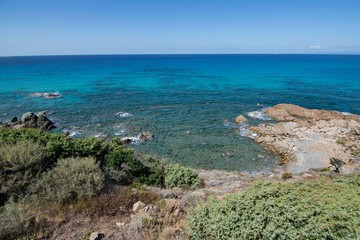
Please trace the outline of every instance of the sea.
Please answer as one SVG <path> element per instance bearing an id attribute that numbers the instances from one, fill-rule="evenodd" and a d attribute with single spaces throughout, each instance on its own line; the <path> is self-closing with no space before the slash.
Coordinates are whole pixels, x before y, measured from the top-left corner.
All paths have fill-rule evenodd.
<path id="1" fill-rule="evenodd" d="M 54 132 L 68 131 L 72 137 L 101 137 L 109 139 L 116 137 L 135 137 L 142 132 L 151 132 L 155 138 L 146 142 L 138 142 L 128 145 L 140 154 L 152 155 L 167 161 L 171 161 L 197 168 L 250 172 L 250 173 L 269 172 L 278 167 L 278 158 L 256 143 L 249 135 L 249 126 L 273 121 L 264 114 L 264 108 L 280 103 L 291 103 L 306 107 L 342 111 L 340 112 L 360 114 L 360 55 L 250 55 L 205 55 L 109 55 L 0 57 L 0 121 L 5 122 L 26 112 L 34 112 L 47 111 L 49 117 L 57 126 Z M 242 113 L 249 121 L 242 125 L 235 124 L 234 118 Z M 49 93 L 56 93 L 60 98 L 48 99 Z"/>

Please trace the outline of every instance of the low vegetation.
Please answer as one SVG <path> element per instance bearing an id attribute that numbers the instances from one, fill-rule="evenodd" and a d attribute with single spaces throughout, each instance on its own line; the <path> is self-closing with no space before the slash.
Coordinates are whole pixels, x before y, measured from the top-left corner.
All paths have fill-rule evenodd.
<path id="1" fill-rule="evenodd" d="M 57 202 L 62 202 L 66 200 L 73 200 L 81 197 L 94 195 L 102 189 L 104 185 L 104 175 L 95 159 L 91 157 L 85 158 L 68 158 L 59 160 L 54 168 L 42 174 L 40 178 L 30 187 L 30 192 L 41 201 L 45 200 Z"/>
<path id="2" fill-rule="evenodd" d="M 186 187 L 195 188 L 199 186 L 201 182 L 201 181 L 197 173 L 191 169 L 186 167 L 184 167 L 178 164 L 169 164 L 166 166 L 165 173 L 165 186 L 169 188 L 178 187 Z"/>
<path id="3" fill-rule="evenodd" d="M 31 234 L 45 227 L 38 223 L 34 224 L 34 219 L 40 219 L 51 212 L 55 212 L 55 206 L 63 205 L 80 206 L 84 199 L 101 198 L 110 186 L 121 184 L 129 185 L 134 184 L 138 186 L 149 185 L 162 187 L 166 186 L 170 187 L 174 186 L 195 187 L 198 177 L 196 173 L 176 165 L 176 169 L 179 169 L 181 174 L 177 177 L 185 177 L 185 181 L 176 178 L 172 168 L 166 168 L 167 164 L 152 157 L 146 157 L 136 156 L 133 150 L 124 147 L 117 138 L 107 142 L 103 139 L 88 138 L 78 139 L 59 134 L 51 133 L 33 129 L 16 129 L 0 128 L 0 234 L 0 239 L 12 239 L 25 234 Z M 35 212 L 31 209 L 37 208 L 42 205 L 41 211 Z M 127 201 L 132 202 L 136 198 L 132 197 Z"/>
<path id="4" fill-rule="evenodd" d="M 356 156 L 360 156 L 360 150 L 356 150 L 352 152 L 352 155 Z"/>
<path id="5" fill-rule="evenodd" d="M 126 216 L 131 219 L 126 228 L 131 239 L 143 239 L 143 235 L 150 239 L 172 239 L 181 236 L 195 240 L 200 239 L 318 239 L 336 240 L 341 239 L 360 239 L 360 175 L 337 177 L 332 176 L 298 182 L 273 182 L 257 181 L 242 192 L 228 195 L 221 199 L 213 199 L 192 210 L 189 210 L 200 202 L 187 207 L 169 193 L 170 199 L 165 200 L 151 188 L 143 188 L 144 185 L 172 188 L 177 187 L 192 189 L 202 186 L 199 175 L 192 169 L 177 164 L 161 161 L 149 156 L 136 155 L 133 151 L 122 146 L 116 138 L 110 141 L 95 138 L 75 139 L 61 135 L 30 129 L 0 129 L 0 239 L 47 239 L 58 226 L 72 226 L 74 219 L 87 219 L 110 218 L 118 220 L 120 216 Z M 134 213 L 131 206 L 139 200 L 149 207 L 146 213 L 140 212 L 133 218 L 129 217 Z M 88 238 L 88 229 L 83 234 Z M 189 217 L 185 215 L 190 211 Z"/>
<path id="6" fill-rule="evenodd" d="M 197 208 L 190 217 L 190 230 L 192 239 L 288 239 L 358 239 L 360 235 L 360 180 L 359 175 L 347 177 L 333 180 L 326 178 L 318 180 L 310 180 L 299 183 L 281 183 L 257 182 L 243 192 L 230 195 L 221 200 L 214 199 L 207 204 Z"/>

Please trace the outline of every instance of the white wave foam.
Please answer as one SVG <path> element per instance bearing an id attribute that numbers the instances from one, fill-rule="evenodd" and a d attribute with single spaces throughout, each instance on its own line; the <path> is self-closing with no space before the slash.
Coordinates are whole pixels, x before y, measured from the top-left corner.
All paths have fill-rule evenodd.
<path id="1" fill-rule="evenodd" d="M 29 96 L 33 98 L 43 97 L 45 99 L 55 99 L 60 98 L 63 96 L 57 91 L 53 92 L 39 92 L 31 93 Z"/>
<path id="2" fill-rule="evenodd" d="M 69 135 L 67 136 L 72 137 L 73 137 L 77 136 L 81 134 L 81 132 L 77 130 L 73 131 L 69 131 Z"/>
<path id="3" fill-rule="evenodd" d="M 93 137 L 98 138 L 103 137 L 107 137 L 107 134 L 101 133 L 96 133 L 98 134 L 94 134 Z"/>
<path id="4" fill-rule="evenodd" d="M 225 127 L 232 128 L 238 128 L 238 124 L 231 122 L 228 120 L 224 120 L 223 124 Z"/>
<path id="5" fill-rule="evenodd" d="M 120 141 L 129 142 L 131 144 L 139 144 L 141 141 L 142 140 L 138 137 L 124 137 L 120 139 L 122 140 Z"/>
<path id="6" fill-rule="evenodd" d="M 247 115 L 252 118 L 266 121 L 267 120 L 272 120 L 265 112 L 266 108 L 262 109 L 258 111 L 256 111 L 248 112 Z"/>
<path id="7" fill-rule="evenodd" d="M 245 137 L 253 138 L 257 136 L 257 133 L 252 132 L 249 128 L 250 127 L 249 124 L 245 123 L 239 126 L 240 136 Z"/>
<path id="8" fill-rule="evenodd" d="M 352 115 L 352 113 L 346 112 L 340 112 L 344 115 L 347 116 L 348 115 Z"/>
<path id="9" fill-rule="evenodd" d="M 125 112 L 119 112 L 115 114 L 116 116 L 125 117 L 130 117 L 133 115 L 131 113 Z"/>

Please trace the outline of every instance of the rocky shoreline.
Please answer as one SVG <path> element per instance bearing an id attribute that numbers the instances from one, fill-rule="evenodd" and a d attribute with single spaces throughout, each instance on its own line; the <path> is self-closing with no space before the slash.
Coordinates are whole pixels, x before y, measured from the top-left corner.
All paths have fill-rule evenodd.
<path id="1" fill-rule="evenodd" d="M 16 117 L 13 117 L 11 121 L 7 123 L 1 123 L 0 121 L 0 127 L 6 127 L 18 129 L 23 128 L 37 128 L 46 130 L 50 130 L 56 127 L 52 121 L 46 117 L 46 111 L 42 111 L 44 112 L 40 112 L 37 114 L 30 112 L 24 113 L 20 118 Z"/>
<path id="2" fill-rule="evenodd" d="M 299 173 L 309 171 L 331 171 L 346 174 L 360 172 L 360 158 L 359 154 L 360 144 L 360 116 L 353 114 L 345 114 L 340 112 L 323 110 L 309 109 L 290 104 L 279 104 L 264 110 L 268 116 L 277 121 L 277 123 L 265 123 L 255 126 L 249 128 L 254 134 L 252 136 L 256 142 L 264 146 L 271 151 L 280 156 L 281 163 L 284 167 L 286 172 L 293 173 Z"/>

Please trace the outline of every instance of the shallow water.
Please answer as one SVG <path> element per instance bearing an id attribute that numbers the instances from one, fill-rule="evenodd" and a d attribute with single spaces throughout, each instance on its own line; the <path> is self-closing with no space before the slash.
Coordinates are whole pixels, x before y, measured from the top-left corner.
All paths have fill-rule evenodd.
<path id="1" fill-rule="evenodd" d="M 243 131 L 232 121 L 238 114 L 245 114 L 250 120 L 250 124 L 260 123 L 265 120 L 250 118 L 247 114 L 278 103 L 287 102 L 311 108 L 331 109 L 360 114 L 360 56 L 330 55 L 131 55 L 112 55 L 104 56 L 0 57 L 0 121 L 7 121 L 28 111 L 38 112 L 49 109 L 49 117 L 57 123 L 57 131 L 70 130 L 77 136 L 135 136 L 142 131 L 150 131 L 155 135 L 155 139 L 139 145 L 132 145 L 136 150 L 149 154 L 153 154 L 195 167 L 248 171 L 268 171 L 276 166 L 276 158 L 258 146 L 250 139 L 243 136 Z M 31 93 L 60 92 L 63 98 L 49 100 L 41 97 L 31 98 Z"/>

